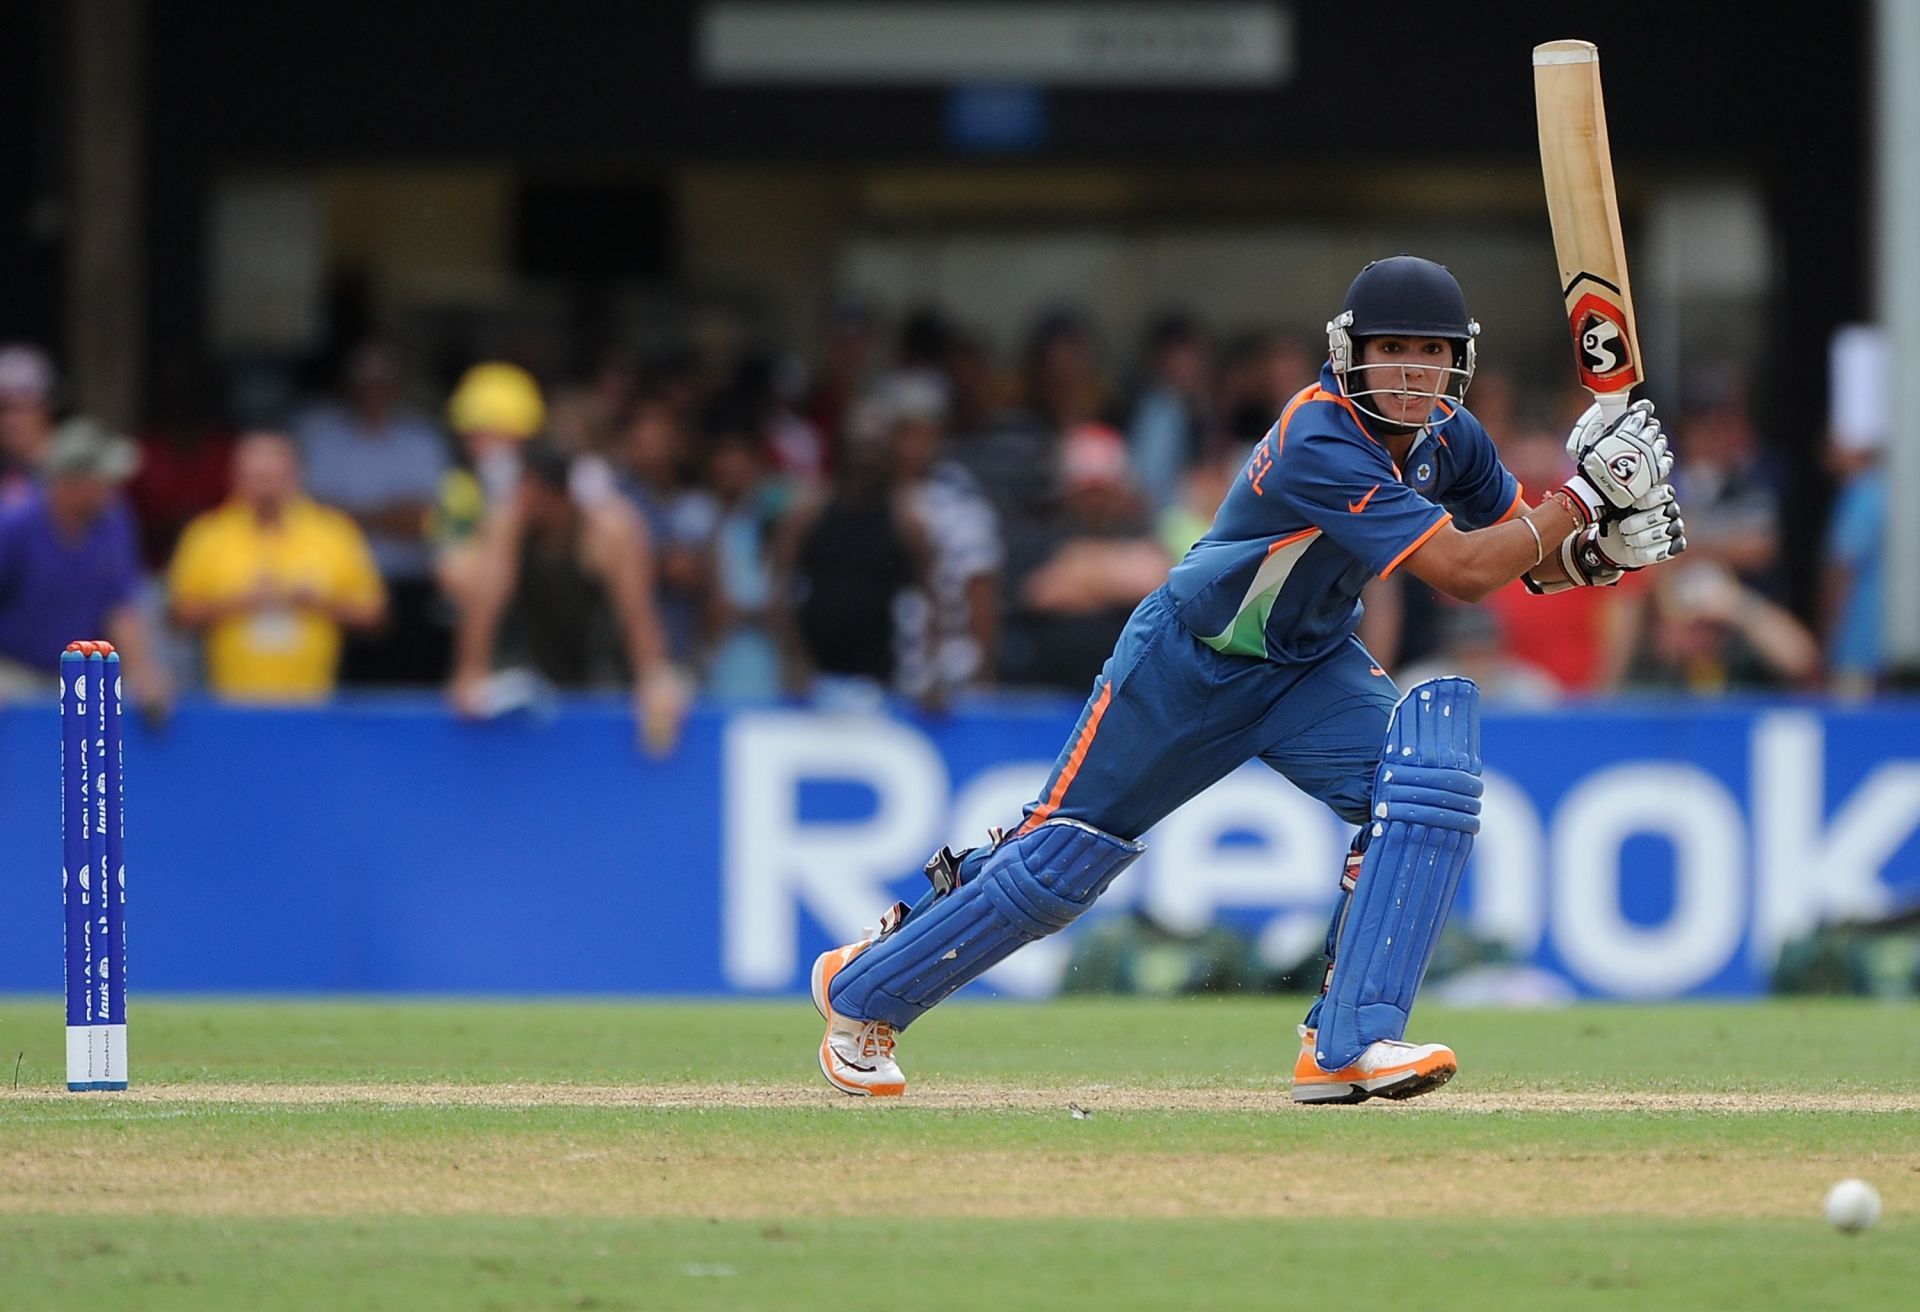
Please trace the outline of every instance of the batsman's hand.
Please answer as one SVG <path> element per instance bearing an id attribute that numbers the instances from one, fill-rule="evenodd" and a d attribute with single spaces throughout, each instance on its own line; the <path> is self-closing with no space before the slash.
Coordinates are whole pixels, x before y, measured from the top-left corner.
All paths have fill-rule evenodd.
<path id="1" fill-rule="evenodd" d="M 1687 547 L 1683 521 L 1672 486 L 1663 482 L 1637 501 L 1631 511 L 1610 518 L 1588 530 L 1593 536 L 1593 546 L 1609 566 L 1630 571 L 1661 563 L 1684 552 Z"/>
<path id="2" fill-rule="evenodd" d="M 1585 511 L 1586 525 L 1636 510 L 1637 504 L 1670 478 L 1674 464 L 1667 440 L 1654 416 L 1651 401 L 1636 401 L 1616 422 L 1606 423 L 1595 405 L 1575 425 L 1566 444 L 1579 469 L 1563 488 Z"/>

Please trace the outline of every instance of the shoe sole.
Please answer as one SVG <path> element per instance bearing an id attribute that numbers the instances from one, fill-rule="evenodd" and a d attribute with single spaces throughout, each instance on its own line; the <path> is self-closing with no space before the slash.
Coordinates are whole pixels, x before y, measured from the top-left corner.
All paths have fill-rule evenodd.
<path id="1" fill-rule="evenodd" d="M 1398 1101 L 1414 1098 L 1444 1086 L 1457 1074 L 1457 1063 L 1447 1063 L 1429 1070 L 1401 1072 L 1362 1081 L 1295 1084 L 1291 1092 L 1292 1100 L 1301 1104 L 1354 1105 L 1375 1097 Z"/>
<path id="2" fill-rule="evenodd" d="M 1298 1103 L 1312 1105 L 1350 1105 L 1364 1102 L 1372 1096 L 1370 1092 L 1353 1084 L 1343 1082 L 1337 1084 L 1295 1085 L 1291 1092 L 1292 1100 Z"/>
<path id="3" fill-rule="evenodd" d="M 1414 1098 L 1435 1090 L 1447 1084 L 1457 1072 L 1457 1066 L 1447 1065 L 1408 1081 L 1375 1091 L 1372 1095 L 1393 1100 L 1404 1100 Z"/>

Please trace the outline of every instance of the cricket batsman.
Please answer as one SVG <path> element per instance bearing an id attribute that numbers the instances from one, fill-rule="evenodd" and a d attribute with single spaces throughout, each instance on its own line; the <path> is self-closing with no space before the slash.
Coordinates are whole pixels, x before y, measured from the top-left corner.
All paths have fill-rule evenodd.
<path id="1" fill-rule="evenodd" d="M 817 1055 L 826 1080 L 849 1095 L 899 1096 L 905 1089 L 895 1038 L 930 1008 L 1017 950 L 1074 922 L 1144 850 L 1138 838 L 1169 812 L 1254 757 L 1356 826 L 1326 944 L 1328 971 L 1300 1030 L 1291 1097 L 1312 1104 L 1413 1097 L 1442 1086 L 1458 1069 L 1447 1045 L 1404 1041 L 1410 1012 L 1478 829 L 1482 790 L 1477 687 L 1464 677 L 1434 678 L 1402 694 L 1354 634 L 1365 584 L 1403 568 L 1451 597 L 1474 603 L 1519 576 L 1534 593 L 1613 584 L 1684 549 L 1667 440 L 1644 400 L 1611 424 L 1590 408 L 1568 438 L 1577 473 L 1532 505 L 1463 399 L 1474 373 L 1477 329 L 1455 277 L 1440 264 L 1403 254 L 1366 265 L 1328 328 L 1329 356 L 1317 383 L 1295 396 L 1253 451 L 1206 534 L 1129 619 L 1043 789 L 1018 826 L 959 853 L 943 848 L 925 866 L 932 887 L 916 905 L 889 908 L 875 936 L 822 954 L 812 966 L 811 996 L 828 1024 Z"/>

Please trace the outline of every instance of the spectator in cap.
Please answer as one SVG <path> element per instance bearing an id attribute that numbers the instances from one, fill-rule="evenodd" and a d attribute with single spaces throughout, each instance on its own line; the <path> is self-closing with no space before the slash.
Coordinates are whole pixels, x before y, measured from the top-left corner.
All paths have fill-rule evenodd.
<path id="1" fill-rule="evenodd" d="M 52 363 L 45 353 L 32 345 L 17 344 L 0 347 L 0 507 L 23 499 L 40 470 L 53 434 L 55 379 Z"/>
<path id="2" fill-rule="evenodd" d="M 481 717 L 496 709 L 496 666 L 531 670 L 544 683 L 567 689 L 588 688 L 619 678 L 630 683 L 639 738 L 649 752 L 662 754 L 675 744 L 689 701 L 686 685 L 670 661 L 655 602 L 651 546 L 641 516 L 620 496 L 582 501 L 571 486 L 574 457 L 549 439 L 535 438 L 522 448 L 518 481 L 510 502 L 488 517 L 477 540 L 472 572 L 460 606 L 451 699 L 459 714 Z"/>
<path id="3" fill-rule="evenodd" d="M 138 464 L 134 443 L 89 417 L 68 420 L 53 431 L 40 463 L 41 482 L 15 504 L 0 509 L 0 691 L 39 696 L 55 687 L 60 653 L 74 640 L 105 637 L 122 654 L 124 677 L 133 700 L 150 717 L 164 717 L 171 700 L 170 681 L 158 660 L 138 604 L 141 583 L 135 525 L 121 489 Z"/>
<path id="4" fill-rule="evenodd" d="M 458 609 L 465 605 L 477 556 L 478 537 L 490 509 L 510 504 L 520 476 L 520 446 L 544 428 L 547 413 L 542 392 L 530 373 L 516 365 L 499 361 L 477 363 L 464 373 L 448 401 L 447 420 L 457 440 L 457 460 L 443 475 L 429 520 L 429 536 L 435 552 L 435 575 L 443 594 Z"/>
<path id="5" fill-rule="evenodd" d="M 257 431 L 244 435 L 233 450 L 233 495 L 222 505 L 193 519 L 183 534 L 167 576 L 174 623 L 203 637 L 208 684 L 214 695 L 231 700 L 293 703 L 325 700 L 335 689 L 345 635 L 379 628 L 385 603 L 381 580 L 366 536 L 350 516 L 311 500 L 302 487 L 298 452 L 281 433 Z"/>
<path id="6" fill-rule="evenodd" d="M 351 684 L 438 684 L 446 668 L 451 636 L 436 611 L 430 552 L 426 540 L 427 517 L 450 459 L 440 432 L 424 417 L 402 406 L 400 365 L 391 349 L 380 343 L 366 343 L 349 358 L 340 401 L 312 408 L 297 419 L 294 435 L 302 450 L 307 491 L 318 501 L 338 507 L 360 524 L 373 550 L 389 599 L 387 623 L 349 644 L 341 669 L 342 681 Z"/>

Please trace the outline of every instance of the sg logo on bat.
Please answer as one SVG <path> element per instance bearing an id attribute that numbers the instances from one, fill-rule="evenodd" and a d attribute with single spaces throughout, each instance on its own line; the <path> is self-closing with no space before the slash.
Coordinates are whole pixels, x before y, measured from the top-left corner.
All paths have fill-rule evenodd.
<path id="1" fill-rule="evenodd" d="M 1570 309 L 1569 322 L 1576 349 L 1576 363 L 1583 385 L 1594 391 L 1612 391 L 1631 386 L 1638 378 L 1624 315 L 1619 306 L 1598 293 L 1590 292 L 1575 301 Z"/>
<path id="2" fill-rule="evenodd" d="M 1580 326 L 1581 347 L 1584 367 L 1597 374 L 1609 373 L 1619 368 L 1622 362 L 1622 335 L 1615 323 L 1595 315 L 1590 315 Z"/>

